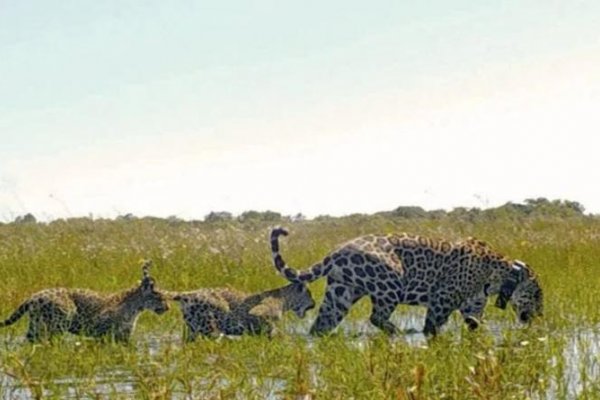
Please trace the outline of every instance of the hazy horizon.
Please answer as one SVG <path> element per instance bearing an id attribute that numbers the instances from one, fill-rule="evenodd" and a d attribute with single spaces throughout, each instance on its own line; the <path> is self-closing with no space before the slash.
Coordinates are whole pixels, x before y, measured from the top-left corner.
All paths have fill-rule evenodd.
<path id="1" fill-rule="evenodd" d="M 31 213 L 42 220 L 74 216 L 113 217 L 124 214 L 200 219 L 212 211 L 273 210 L 288 215 L 342 215 L 390 210 L 405 204 L 430 209 L 465 207 L 486 208 L 537 197 L 578 201 L 591 213 L 600 213 L 600 170 L 597 160 L 600 138 L 600 2 L 590 1 L 455 1 L 429 1 L 406 5 L 393 1 L 358 2 L 348 1 L 285 3 L 272 0 L 255 2 L 119 2 L 115 1 L 54 4 L 41 1 L 10 2 L 0 8 L 0 221 Z"/>
<path id="2" fill-rule="evenodd" d="M 430 212 L 443 211 L 449 213 L 459 209 L 471 210 L 475 209 L 484 211 L 496 209 L 509 204 L 524 205 L 530 200 L 539 200 L 540 198 L 534 199 L 527 199 L 515 202 L 511 201 L 498 205 L 474 206 L 470 207 L 458 206 L 447 208 L 428 209 L 417 205 L 399 205 L 391 209 L 385 210 L 377 210 L 363 213 L 359 212 L 352 212 L 336 214 L 335 215 L 327 214 L 307 215 L 301 212 L 293 213 L 293 214 L 281 212 L 275 209 L 268 209 L 260 210 L 250 209 L 237 212 L 232 212 L 228 210 L 212 210 L 203 216 L 185 217 L 176 214 L 164 215 L 138 215 L 128 212 L 117 213 L 113 215 L 95 215 L 92 213 L 85 215 L 71 215 L 67 214 L 57 217 L 46 214 L 38 215 L 31 213 L 19 214 L 11 215 L 10 218 L 5 217 L 1 222 L 6 223 L 15 222 L 21 220 L 28 215 L 34 215 L 36 222 L 50 222 L 62 219 L 79 218 L 90 218 L 95 220 L 104 219 L 131 218 L 155 218 L 166 219 L 175 218 L 187 221 L 199 221 L 204 220 L 211 214 L 217 214 L 228 213 L 234 219 L 240 217 L 247 212 L 256 212 L 264 214 L 270 212 L 279 214 L 283 217 L 288 217 L 293 219 L 300 218 L 304 218 L 310 220 L 321 217 L 330 217 L 335 218 L 356 215 L 374 215 L 380 213 L 393 212 L 401 208 L 411 209 L 415 207 L 420 208 L 426 212 Z M 589 216 L 594 216 L 599 214 L 591 212 L 582 204 L 574 200 L 566 199 L 548 199 L 542 198 L 550 202 L 559 201 L 564 205 L 564 201 L 576 202 L 579 206 L 583 207 L 583 214 Z"/>

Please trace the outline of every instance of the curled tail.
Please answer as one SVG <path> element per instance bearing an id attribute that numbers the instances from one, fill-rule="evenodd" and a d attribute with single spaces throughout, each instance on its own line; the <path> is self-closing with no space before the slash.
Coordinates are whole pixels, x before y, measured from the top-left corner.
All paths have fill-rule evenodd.
<path id="1" fill-rule="evenodd" d="M 298 271 L 287 265 L 286 264 L 279 252 L 279 244 L 278 240 L 280 235 L 287 236 L 288 234 L 287 230 L 280 227 L 271 230 L 270 240 L 273 262 L 275 267 L 279 273 L 289 281 L 293 283 L 305 283 L 314 281 L 319 278 L 326 275 L 330 271 L 331 267 L 330 265 L 325 267 L 322 263 L 318 263 L 312 266 L 307 270 L 303 271 Z"/>
<path id="2" fill-rule="evenodd" d="M 29 307 L 30 303 L 28 299 L 27 301 L 23 302 L 11 316 L 7 319 L 1 322 L 0 323 L 0 327 L 4 327 L 9 326 L 13 324 L 19 320 L 23 315 L 29 311 Z"/>

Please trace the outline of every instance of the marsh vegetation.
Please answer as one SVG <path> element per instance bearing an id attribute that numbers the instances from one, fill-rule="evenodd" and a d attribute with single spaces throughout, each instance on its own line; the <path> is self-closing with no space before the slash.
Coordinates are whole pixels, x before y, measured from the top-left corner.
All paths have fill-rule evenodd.
<path id="1" fill-rule="evenodd" d="M 30 219 L 0 225 L 0 318 L 5 318 L 29 295 L 47 286 L 83 287 L 108 293 L 134 285 L 139 278 L 139 260 L 149 257 L 154 261 L 153 274 L 160 288 L 176 290 L 190 290 L 202 287 L 227 286 L 251 292 L 277 287 L 286 283 L 272 268 L 267 238 L 270 227 L 281 223 L 290 229 L 291 237 L 282 242 L 288 263 L 299 268 L 310 265 L 345 240 L 367 233 L 407 232 L 456 240 L 469 236 L 482 238 L 506 255 L 527 261 L 539 275 L 545 294 L 544 318 L 527 327 L 519 325 L 511 311 L 500 311 L 488 303 L 485 323 L 477 332 L 469 332 L 456 314 L 435 340 L 427 340 L 420 334 L 425 310 L 414 307 L 399 306 L 392 319 L 406 333 L 391 339 L 369 325 L 370 301 L 361 299 L 331 337 L 315 338 L 306 335 L 317 312 L 313 309 L 303 321 L 290 314 L 276 325 L 277 331 L 272 338 L 257 336 L 227 337 L 184 344 L 182 338 L 183 323 L 177 307 L 162 315 L 147 313 L 141 315 L 129 346 L 68 335 L 50 344 L 31 344 L 24 342 L 25 320 L 0 331 L 0 398 L 244 398 L 507 399 L 600 398 L 600 308 L 596 305 L 600 283 L 600 218 L 583 215 L 574 203 L 533 202 L 485 211 L 460 209 L 453 212 L 424 212 L 417 208 L 404 208 L 374 215 L 356 215 L 340 218 L 322 217 L 311 220 L 283 218 L 276 213 L 251 215 L 241 218 L 214 214 L 208 221 L 127 217 L 114 220 L 71 219 L 42 224 Z M 324 281 L 310 285 L 317 304 L 322 300 Z"/>

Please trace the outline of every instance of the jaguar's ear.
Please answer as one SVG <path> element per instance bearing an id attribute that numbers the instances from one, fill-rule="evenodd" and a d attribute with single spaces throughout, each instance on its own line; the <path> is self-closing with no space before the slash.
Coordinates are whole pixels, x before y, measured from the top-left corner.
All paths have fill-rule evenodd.
<path id="1" fill-rule="evenodd" d="M 527 269 L 525 263 L 519 260 L 515 260 L 512 266 L 508 276 L 506 280 L 501 284 L 500 291 L 495 304 L 497 308 L 506 309 L 507 304 L 515 290 L 518 284 L 524 280 L 527 275 Z"/>
<path id="2" fill-rule="evenodd" d="M 144 260 L 141 267 L 142 267 L 142 274 L 141 287 L 144 289 L 153 289 L 154 287 L 154 279 L 150 276 L 149 269 L 152 265 L 152 260 Z"/>
<path id="3" fill-rule="evenodd" d="M 144 260 L 141 267 L 142 267 L 142 277 L 144 280 L 150 278 L 149 269 L 152 265 L 152 260 Z"/>

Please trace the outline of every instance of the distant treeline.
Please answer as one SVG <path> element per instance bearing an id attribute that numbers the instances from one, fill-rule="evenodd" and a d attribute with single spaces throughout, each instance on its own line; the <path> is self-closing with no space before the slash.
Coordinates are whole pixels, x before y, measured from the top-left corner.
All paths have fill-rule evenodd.
<path id="1" fill-rule="evenodd" d="M 552 216 L 563 217 L 584 216 L 585 209 L 583 205 L 576 201 L 562 200 L 549 200 L 545 198 L 537 198 L 535 199 L 527 199 L 522 203 L 514 203 L 510 202 L 498 207 L 485 209 L 458 207 L 450 211 L 441 210 L 435 210 L 427 211 L 420 207 L 416 206 L 401 206 L 392 211 L 376 213 L 378 215 L 407 218 L 433 218 L 456 217 L 477 218 L 481 217 L 486 218 L 501 218 L 515 216 Z"/>
<path id="2" fill-rule="evenodd" d="M 567 200 L 549 200 L 545 198 L 536 198 L 534 199 L 527 199 L 522 203 L 509 202 L 501 206 L 487 209 L 458 207 L 448 211 L 442 209 L 432 210 L 426 210 L 419 206 L 400 206 L 390 211 L 383 211 L 372 214 L 353 214 L 341 217 L 334 217 L 326 215 L 316 216 L 313 220 L 318 221 L 335 219 L 340 218 L 375 217 L 409 219 L 443 219 L 448 218 L 472 221 L 481 220 L 532 217 L 556 217 L 560 218 L 579 217 L 586 217 L 585 208 L 579 202 Z M 237 216 L 228 211 L 213 211 L 206 215 L 203 220 L 186 221 L 176 216 L 171 216 L 166 218 L 150 217 L 138 217 L 130 213 L 116 217 L 116 221 L 125 221 L 142 219 L 166 221 L 172 223 L 190 222 L 194 223 L 251 222 L 271 222 L 275 223 L 280 221 L 289 222 L 309 220 L 301 213 L 289 217 L 273 211 L 256 211 L 252 210 L 244 212 Z M 12 224 L 34 224 L 38 222 L 34 214 L 29 213 L 16 217 Z M 71 219 L 93 219 L 84 217 Z M 587 215 L 587 217 L 598 217 L 594 215 Z"/>

